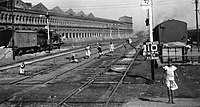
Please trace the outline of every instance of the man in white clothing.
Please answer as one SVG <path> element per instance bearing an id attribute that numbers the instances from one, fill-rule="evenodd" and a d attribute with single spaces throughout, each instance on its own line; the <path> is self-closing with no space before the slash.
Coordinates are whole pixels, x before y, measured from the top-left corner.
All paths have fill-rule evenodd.
<path id="1" fill-rule="evenodd" d="M 91 54 L 90 47 L 88 44 L 85 49 L 86 51 L 86 57 L 84 58 L 89 58 Z"/>
<path id="2" fill-rule="evenodd" d="M 164 70 L 165 71 L 163 76 L 164 76 L 165 81 L 167 88 L 168 95 L 169 101 L 167 102 L 174 104 L 173 97 L 173 93 L 174 95 L 173 90 L 179 89 L 178 88 L 178 87 L 175 81 L 175 75 L 178 79 L 178 76 L 176 72 L 174 72 L 178 69 L 173 65 L 172 66 L 171 60 L 166 67 L 165 65 L 163 68 Z M 178 80 L 179 82 L 179 79 Z"/>
<path id="3" fill-rule="evenodd" d="M 113 56 L 114 49 L 114 45 L 111 41 L 110 43 L 110 52 Z"/>

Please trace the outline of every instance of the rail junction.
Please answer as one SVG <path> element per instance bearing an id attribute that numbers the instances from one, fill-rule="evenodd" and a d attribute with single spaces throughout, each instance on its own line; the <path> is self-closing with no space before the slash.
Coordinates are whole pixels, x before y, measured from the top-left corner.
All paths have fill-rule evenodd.
<path id="1" fill-rule="evenodd" d="M 140 44 L 141 40 L 135 40 L 132 46 L 126 43 L 122 44 L 118 43 L 115 44 L 115 53 L 112 55 L 109 53 L 107 44 L 103 44 L 103 48 L 104 54 L 99 60 L 97 57 L 97 50 L 95 45 L 91 45 L 92 47 L 92 56 L 88 59 L 84 59 L 84 48 L 80 48 L 56 54 L 49 56 L 39 57 L 34 59 L 28 60 L 24 60 L 26 67 L 26 76 L 17 75 L 19 63 L 8 65 L 10 64 L 5 65 L 0 68 L 4 77 L 1 81 L 1 85 L 4 87 L 1 90 L 4 94 L 1 99 L 1 105 L 29 106 L 38 101 L 41 103 L 38 105 L 64 106 L 72 104 L 78 106 L 84 104 L 94 106 L 94 104 L 97 105 L 107 106 L 114 103 L 118 104 L 123 104 L 123 101 L 111 101 L 113 96 L 119 87 L 123 84 L 131 84 L 131 81 L 125 79 L 127 73 L 133 65 L 139 54 L 141 48 Z M 54 89 L 58 89 L 54 87 L 61 87 L 66 83 L 72 85 L 71 90 L 69 87 L 69 90 L 60 94 L 56 92 L 59 95 L 53 95 L 45 96 L 38 98 L 30 99 L 24 98 L 29 96 L 33 92 L 37 90 L 38 91 L 42 88 L 47 87 L 53 85 Z M 91 100 L 89 99 L 83 102 L 79 100 L 80 98 L 78 95 L 82 93 L 89 93 L 86 91 L 92 87 L 99 87 L 104 89 L 102 90 L 96 90 L 98 91 L 105 92 L 103 96 L 98 95 L 98 101 L 97 98 Z M 80 62 L 78 63 L 70 63 L 70 56 L 75 53 Z M 10 93 L 6 93 L 7 90 Z M 7 72 L 7 74 L 3 73 Z M 99 92 L 96 93 L 100 94 Z"/>

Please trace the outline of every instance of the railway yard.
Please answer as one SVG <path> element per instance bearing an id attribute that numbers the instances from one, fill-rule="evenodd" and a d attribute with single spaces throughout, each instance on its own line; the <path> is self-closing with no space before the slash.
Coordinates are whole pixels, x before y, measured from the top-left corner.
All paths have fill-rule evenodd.
<path id="1" fill-rule="evenodd" d="M 200 107 L 200 45 L 198 17 L 198 0 L 192 1 L 170 1 L 163 2 L 159 1 L 145 0 L 141 3 L 124 1 L 120 0 L 114 1 L 78 1 L 73 0 L 73 2 L 69 0 L 61 1 L 49 1 L 40 0 L 38 4 L 31 3 L 32 0 L 1 0 L 0 3 L 0 98 L 0 107 Z M 195 4 L 196 22 L 196 29 L 193 24 L 194 19 L 189 19 L 194 16 L 184 13 L 192 13 L 189 3 Z M 53 3 L 53 5 L 62 5 L 63 10 L 58 6 L 52 9 L 47 9 L 49 3 Z M 136 9 L 138 7 L 144 9 L 145 14 Z M 119 14 L 125 14 L 119 18 Z M 91 12 L 96 12 L 96 16 Z M 66 11 L 67 7 L 71 9 Z M 130 9 L 134 6 L 134 10 Z M 103 17 L 99 17 L 102 13 Z"/>
<path id="2" fill-rule="evenodd" d="M 144 59 L 144 57 L 139 54 L 141 47 L 141 40 L 135 40 L 132 45 L 137 48 L 134 48 L 130 45 L 126 44 L 126 49 L 122 44 L 124 42 L 115 42 L 115 50 L 113 55 L 108 51 L 109 43 L 102 43 L 104 54 L 101 58 L 97 58 L 97 52 L 96 45 L 91 45 L 92 49 L 91 48 L 92 53 L 91 57 L 87 59 L 84 58 L 85 54 L 85 49 L 80 47 L 74 48 L 68 48 L 60 53 L 57 55 L 52 50 L 51 55 L 40 56 L 39 54 L 17 56 L 20 57 L 17 62 L 7 61 L 1 61 L 0 84 L 1 85 L 0 92 L 0 106 L 3 107 L 76 107 L 116 107 L 153 106 L 151 107 L 160 106 L 186 106 L 184 107 L 192 106 L 196 107 L 200 106 L 200 77 L 199 66 L 190 65 L 186 66 L 177 66 L 180 82 L 178 82 L 179 89 L 175 91 L 175 100 L 176 104 L 167 104 L 167 92 L 165 87 L 161 81 L 163 70 L 161 67 L 155 69 L 155 81 L 151 82 L 151 67 L 150 61 Z M 19 75 L 19 62 L 24 61 L 26 65 L 25 70 L 26 71 L 25 75 Z M 78 63 L 71 63 L 70 60 L 72 53 L 77 54 Z"/>

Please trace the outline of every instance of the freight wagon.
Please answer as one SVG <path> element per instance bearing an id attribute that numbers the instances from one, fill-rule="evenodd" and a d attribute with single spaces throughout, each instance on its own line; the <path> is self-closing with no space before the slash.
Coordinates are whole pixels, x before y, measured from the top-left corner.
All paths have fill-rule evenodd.
<path id="1" fill-rule="evenodd" d="M 153 30 L 153 39 L 154 41 L 158 41 L 160 46 L 159 52 L 160 56 L 160 59 L 162 63 L 167 63 L 169 59 L 173 61 L 171 62 L 181 62 L 185 61 L 184 56 L 186 52 L 186 44 L 188 36 L 187 27 L 187 23 L 182 21 L 176 20 L 170 20 L 163 22 L 157 25 Z"/>
<path id="2" fill-rule="evenodd" d="M 15 29 L 13 38 L 14 40 L 14 44 L 13 46 L 12 39 L 12 30 L 2 30 L 4 31 L 0 31 L 0 46 L 4 46 L 10 48 L 12 48 L 14 45 L 15 55 L 20 55 L 24 53 L 35 52 L 42 51 L 54 48 L 60 48 L 61 42 L 60 36 L 58 35 L 53 35 L 51 31 L 50 35 L 50 44 L 48 44 L 47 39 L 48 41 L 48 36 L 45 30 L 41 30 L 37 32 L 38 31 L 24 30 L 16 30 Z"/>

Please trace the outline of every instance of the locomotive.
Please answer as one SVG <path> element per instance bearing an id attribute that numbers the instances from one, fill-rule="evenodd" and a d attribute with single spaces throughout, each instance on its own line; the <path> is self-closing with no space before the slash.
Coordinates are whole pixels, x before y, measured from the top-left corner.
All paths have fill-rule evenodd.
<path id="1" fill-rule="evenodd" d="M 175 19 L 171 20 L 165 21 L 157 25 L 153 30 L 153 40 L 159 42 L 159 50 L 158 50 L 160 55 L 160 59 L 161 63 L 168 63 L 169 59 L 173 62 L 183 62 L 185 59 L 184 55 L 186 54 L 186 45 L 188 37 L 187 27 L 187 23 L 179 20 L 173 20 Z"/>
<path id="2" fill-rule="evenodd" d="M 51 50 L 55 48 L 60 48 L 61 44 L 62 44 L 61 40 L 61 36 L 55 32 L 51 31 L 50 34 L 50 43 L 48 43 L 48 35 L 46 30 L 33 31 L 31 30 L 15 30 L 13 33 L 13 39 L 12 38 L 12 30 L 4 30 L 0 31 L 0 46 L 4 46 L 8 48 L 12 48 L 14 46 L 14 50 L 15 55 L 22 55 L 23 53 L 36 52 L 48 50 Z M 13 44 L 12 39 L 13 41 L 14 39 L 14 45 Z"/>

